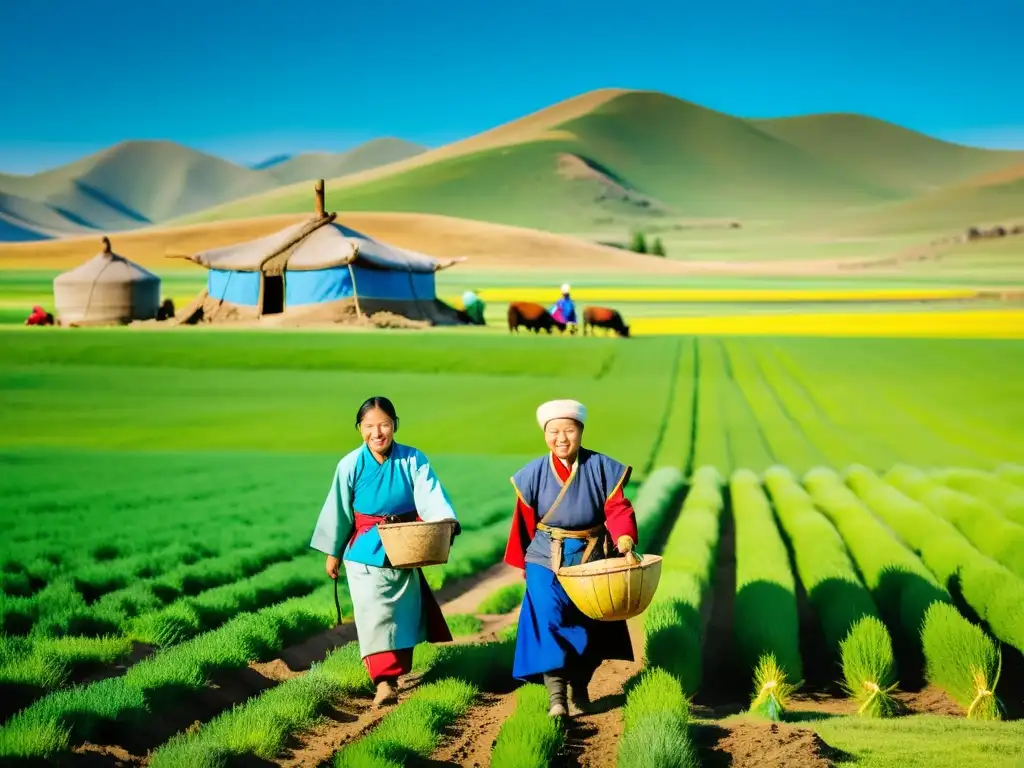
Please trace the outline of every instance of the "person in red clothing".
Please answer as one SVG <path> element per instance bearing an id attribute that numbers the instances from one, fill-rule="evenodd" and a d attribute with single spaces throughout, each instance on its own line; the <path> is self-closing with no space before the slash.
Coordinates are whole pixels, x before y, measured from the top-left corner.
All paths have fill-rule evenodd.
<path id="1" fill-rule="evenodd" d="M 587 409 L 575 400 L 554 400 L 538 407 L 537 418 L 550 452 L 526 465 L 510 479 L 516 492 L 516 503 L 504 560 L 510 565 L 524 570 L 526 588 L 519 620 L 512 676 L 527 682 L 543 681 L 549 692 L 549 715 L 556 716 L 586 712 L 590 704 L 587 686 L 603 659 L 635 660 L 626 621 L 596 621 L 584 615 L 569 599 L 556 577 L 557 569 L 632 551 L 637 542 L 637 525 L 633 507 L 622 491 L 631 476 L 631 467 L 606 455 L 581 447 Z"/>
<path id="2" fill-rule="evenodd" d="M 44 308 L 36 304 L 33 308 L 32 313 L 26 318 L 25 323 L 27 325 L 54 325 L 54 318 L 50 313 L 46 312 Z"/>

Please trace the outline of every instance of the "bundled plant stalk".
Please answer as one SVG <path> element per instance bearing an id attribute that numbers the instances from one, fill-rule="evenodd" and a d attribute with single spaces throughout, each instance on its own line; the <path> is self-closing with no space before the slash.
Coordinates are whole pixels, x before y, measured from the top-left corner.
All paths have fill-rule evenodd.
<path id="1" fill-rule="evenodd" d="M 774 502 L 776 514 L 793 550 L 797 572 L 821 625 L 826 645 L 841 662 L 845 690 L 860 703 L 858 714 L 865 716 L 889 716 L 897 708 L 891 694 L 896 688 L 896 664 L 891 639 L 877 612 L 874 601 L 859 577 L 839 533 L 830 521 L 816 508 L 813 500 L 785 467 L 773 467 L 765 472 L 765 481 Z"/>
<path id="2" fill-rule="evenodd" d="M 898 707 L 891 694 L 899 687 L 895 680 L 895 662 L 891 638 L 883 622 L 876 616 L 864 616 L 856 622 L 847 636 L 841 641 L 840 652 L 844 679 L 842 683 L 843 689 L 859 703 L 857 715 L 867 717 L 890 717 L 897 713 Z"/>
<path id="3" fill-rule="evenodd" d="M 792 695 L 797 686 L 787 683 L 786 674 L 776 661 L 774 654 L 769 652 L 761 657 L 754 672 L 754 686 L 757 692 L 753 698 L 750 708 L 750 713 L 762 716 L 774 721 L 781 720 Z"/>
<path id="4" fill-rule="evenodd" d="M 929 608 L 922 634 L 922 641 L 927 662 L 927 677 L 943 688 L 966 709 L 966 718 L 978 720 L 1000 720 L 1004 711 L 1002 703 L 995 692 L 1001 670 L 1001 654 L 988 636 L 978 626 L 967 623 L 968 630 L 962 626 L 964 619 L 951 605 L 938 603 Z"/>

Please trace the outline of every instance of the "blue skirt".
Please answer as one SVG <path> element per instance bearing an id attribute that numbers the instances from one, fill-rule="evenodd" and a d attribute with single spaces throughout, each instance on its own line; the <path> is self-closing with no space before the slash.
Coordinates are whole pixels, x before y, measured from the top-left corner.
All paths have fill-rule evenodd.
<path id="1" fill-rule="evenodd" d="M 518 632 L 513 668 L 513 677 L 526 682 L 539 682 L 543 675 L 567 667 L 597 667 L 602 660 L 611 659 L 633 661 L 634 657 L 626 621 L 603 622 L 588 618 L 572 603 L 551 569 L 534 563 L 526 563 L 526 590 L 518 622 Z"/>

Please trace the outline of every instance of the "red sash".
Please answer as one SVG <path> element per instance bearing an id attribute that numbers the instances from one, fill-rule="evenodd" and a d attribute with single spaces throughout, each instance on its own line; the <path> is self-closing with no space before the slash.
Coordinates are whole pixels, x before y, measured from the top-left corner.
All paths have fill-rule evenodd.
<path id="1" fill-rule="evenodd" d="M 416 522 L 422 520 L 414 509 L 413 511 L 403 513 L 396 515 L 379 516 L 377 515 L 367 515 L 354 511 L 354 522 L 353 531 L 348 542 L 349 546 L 360 536 L 375 527 L 382 522 L 386 520 L 389 522 Z"/>

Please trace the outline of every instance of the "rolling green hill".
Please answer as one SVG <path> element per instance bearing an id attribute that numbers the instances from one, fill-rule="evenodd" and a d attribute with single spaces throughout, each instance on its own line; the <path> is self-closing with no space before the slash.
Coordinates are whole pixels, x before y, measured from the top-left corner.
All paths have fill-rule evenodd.
<path id="1" fill-rule="evenodd" d="M 418 155 L 426 151 L 426 147 L 399 139 L 391 138 L 383 138 L 367 142 L 349 151 L 341 153 L 312 152 L 299 154 L 266 168 L 265 172 L 282 185 L 321 178 L 330 178 L 339 177 L 384 165 Z"/>
<path id="2" fill-rule="evenodd" d="M 0 240 L 26 239 L 26 232 L 36 236 L 76 234 L 92 230 L 115 231 L 160 223 L 234 199 L 273 189 L 285 183 L 321 176 L 350 173 L 408 157 L 423 151 L 422 147 L 397 140 L 373 141 L 345 153 L 300 155 L 263 170 L 255 170 L 167 141 L 129 141 L 53 170 L 29 176 L 0 175 L 0 217 L 7 225 L 0 232 Z"/>
<path id="3" fill-rule="evenodd" d="M 951 234 L 975 225 L 986 226 L 995 224 L 1024 223 L 1024 161 L 1014 165 L 991 172 L 981 174 L 902 203 L 883 207 L 860 216 L 852 217 L 843 229 L 851 233 L 870 232 L 874 234 L 887 234 L 919 232 L 923 235 L 945 231 Z"/>
<path id="4" fill-rule="evenodd" d="M 884 122 L 856 116 L 821 115 L 780 120 L 743 120 L 659 93 L 630 91 L 616 93 L 565 121 L 544 123 L 532 132 L 520 130 L 509 141 L 496 140 L 484 148 L 423 154 L 416 163 L 380 168 L 374 174 L 328 180 L 326 205 L 333 210 L 411 211 L 443 214 L 560 231 L 591 231 L 606 224 L 633 225 L 655 218 L 722 218 L 790 220 L 816 217 L 857 207 L 866 211 L 890 204 L 907 202 L 928 191 L 1020 160 L 1024 154 L 971 149 L 927 137 Z M 309 185 L 291 185 L 185 217 L 182 223 L 311 210 L 312 201 Z"/>
<path id="5" fill-rule="evenodd" d="M 899 190 L 908 195 L 926 193 L 1024 160 L 1024 152 L 1000 152 L 953 144 L 874 118 L 853 114 L 820 114 L 806 116 L 749 121 L 761 131 L 800 148 L 818 162 Z"/>

